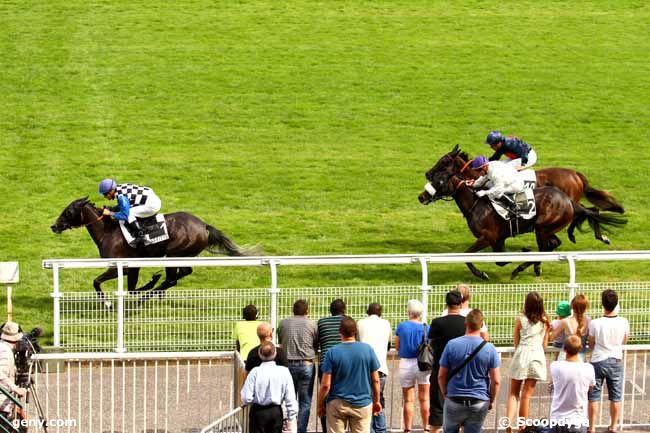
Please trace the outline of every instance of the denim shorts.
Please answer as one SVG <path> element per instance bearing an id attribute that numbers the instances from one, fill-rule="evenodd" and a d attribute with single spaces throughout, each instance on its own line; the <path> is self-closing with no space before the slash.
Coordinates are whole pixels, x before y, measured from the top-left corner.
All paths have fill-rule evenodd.
<path id="1" fill-rule="evenodd" d="M 609 358 L 605 360 L 597 362 L 591 362 L 594 368 L 596 385 L 594 387 L 588 394 L 588 401 L 600 401 L 603 383 L 606 380 L 608 392 L 608 399 L 613 402 L 618 402 L 622 400 L 623 384 L 623 361 L 615 358 Z"/>

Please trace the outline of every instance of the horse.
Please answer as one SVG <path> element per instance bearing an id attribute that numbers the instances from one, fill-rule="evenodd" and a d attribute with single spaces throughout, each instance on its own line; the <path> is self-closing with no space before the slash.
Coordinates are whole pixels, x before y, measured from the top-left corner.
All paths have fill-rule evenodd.
<path id="1" fill-rule="evenodd" d="M 590 210 L 601 210 L 614 212 L 624 214 L 624 209 L 610 193 L 591 187 L 586 177 L 581 173 L 575 170 L 569 168 L 555 167 L 543 168 L 535 171 L 536 179 L 536 187 L 549 186 L 553 186 L 561 190 L 575 202 L 578 204 L 583 196 L 595 206 Z M 594 231 L 595 238 L 607 244 L 610 244 L 609 238 L 603 234 L 601 229 L 597 226 Z M 428 181 L 432 181 L 431 169 L 424 174 Z M 463 158 L 467 159 L 467 156 L 463 151 L 458 154 Z M 458 148 L 457 144 L 454 149 Z M 467 174 L 473 173 L 468 171 Z"/>
<path id="2" fill-rule="evenodd" d="M 469 167 L 467 155 L 456 146 L 452 151 L 445 155 L 427 172 L 428 186 L 418 197 L 421 204 L 427 205 L 437 200 L 449 197 L 454 200 L 466 219 L 469 228 L 477 239 L 465 252 L 478 252 L 490 245 L 495 252 L 505 252 L 505 240 L 517 234 L 529 232 L 535 232 L 537 244 L 540 251 L 553 251 L 562 244 L 556 233 L 569 226 L 568 233 L 570 241 L 575 243 L 574 229 L 580 229 L 586 220 L 595 232 L 601 230 L 601 226 L 622 226 L 627 222 L 623 217 L 601 214 L 596 210 L 588 209 L 573 200 L 561 190 L 553 186 L 543 186 L 533 191 L 538 215 L 531 219 L 516 218 L 515 225 L 518 229 L 517 233 L 513 232 L 511 223 L 500 217 L 487 197 L 477 198 L 472 188 L 466 185 L 465 180 L 477 177 L 477 173 Z M 534 265 L 536 274 L 541 275 L 541 262 L 526 262 L 518 266 L 510 275 L 513 279 L 529 266 Z M 485 280 L 490 279 L 486 273 L 477 269 L 472 263 L 467 263 L 468 268 L 477 277 Z M 500 262 L 496 265 L 503 266 L 508 263 Z M 433 195 L 427 191 L 435 188 Z"/>
<path id="3" fill-rule="evenodd" d="M 129 246 L 123 236 L 118 222 L 108 217 L 104 219 L 103 212 L 85 197 L 73 201 L 64 209 L 51 228 L 54 233 L 59 234 L 68 229 L 85 227 L 96 245 L 102 258 L 168 257 L 193 257 L 205 250 L 214 253 L 220 253 L 232 256 L 241 256 L 258 255 L 260 251 L 257 247 L 249 248 L 241 248 L 223 233 L 190 213 L 180 212 L 166 214 L 165 219 L 170 239 L 155 244 L 137 249 Z M 152 292 L 162 297 L 165 290 L 176 285 L 178 281 L 192 273 L 192 267 L 165 267 L 165 280 Z M 151 280 L 141 287 L 137 288 L 140 268 L 127 268 L 127 285 L 129 293 L 146 291 L 153 288 L 161 277 L 160 273 L 154 274 Z M 111 307 L 100 286 L 104 282 L 118 277 L 117 268 L 110 268 L 94 279 L 93 285 L 99 298 L 107 308 Z"/>
<path id="4" fill-rule="evenodd" d="M 624 207 L 608 192 L 592 188 L 585 175 L 573 169 L 560 167 L 550 167 L 537 170 L 535 170 L 537 187 L 548 186 L 554 186 L 562 191 L 578 204 L 583 196 L 598 209 L 624 214 Z M 425 174 L 427 180 L 432 181 L 430 171 Z"/>

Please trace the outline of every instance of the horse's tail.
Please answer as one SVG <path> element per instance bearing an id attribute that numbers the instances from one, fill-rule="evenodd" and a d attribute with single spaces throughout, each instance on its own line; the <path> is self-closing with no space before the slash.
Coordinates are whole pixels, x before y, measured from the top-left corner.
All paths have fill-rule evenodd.
<path id="1" fill-rule="evenodd" d="M 601 210 L 614 212 L 622 214 L 624 213 L 624 209 L 622 205 L 617 202 L 610 194 L 605 191 L 598 190 L 590 186 L 588 181 L 582 173 L 576 172 L 583 183 L 584 187 L 583 190 L 586 198 L 589 201 Z"/>
<path id="2" fill-rule="evenodd" d="M 217 254 L 225 254 L 231 256 L 249 256 L 262 255 L 263 253 L 260 247 L 256 246 L 247 248 L 240 247 L 223 233 L 219 230 L 209 225 L 205 225 L 208 231 L 208 251 Z"/>
<path id="3" fill-rule="evenodd" d="M 608 232 L 608 228 L 621 228 L 627 224 L 627 219 L 624 217 L 616 215 L 601 214 L 597 209 L 589 209 L 579 204 L 572 202 L 574 210 L 574 217 L 568 229 L 568 235 L 570 240 L 575 243 L 574 231 L 577 227 L 578 231 L 583 232 L 587 231 L 582 228 L 583 223 L 587 221 L 592 230 L 597 234 L 601 232 Z"/>

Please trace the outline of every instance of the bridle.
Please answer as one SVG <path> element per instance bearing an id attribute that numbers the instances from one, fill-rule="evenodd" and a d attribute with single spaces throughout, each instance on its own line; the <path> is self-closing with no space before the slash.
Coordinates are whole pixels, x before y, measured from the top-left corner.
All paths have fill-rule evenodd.
<path id="1" fill-rule="evenodd" d="M 101 214 L 95 219 L 94 220 L 87 223 L 85 223 L 83 222 L 84 216 L 83 210 L 82 208 L 81 216 L 81 220 L 82 224 L 78 227 L 86 227 L 94 224 L 102 220 L 104 216 L 103 213 L 99 213 Z"/>

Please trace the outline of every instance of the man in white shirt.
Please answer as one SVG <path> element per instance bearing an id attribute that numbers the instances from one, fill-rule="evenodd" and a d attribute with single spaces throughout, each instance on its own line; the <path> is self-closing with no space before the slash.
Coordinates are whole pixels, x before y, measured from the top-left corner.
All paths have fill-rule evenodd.
<path id="1" fill-rule="evenodd" d="M 247 378 L 241 391 L 242 402 L 246 405 L 251 405 L 249 417 L 251 433 L 282 433 L 283 416 L 281 406 L 284 401 L 286 407 L 287 417 L 292 426 L 292 430 L 295 431 L 295 424 L 298 411 L 298 405 L 291 375 L 288 368 L 276 365 L 274 361 L 276 354 L 275 345 L 270 341 L 265 341 L 260 345 L 259 353 L 262 363 L 259 367 L 253 368 Z"/>
<path id="2" fill-rule="evenodd" d="M 588 419 L 587 415 L 588 407 L 587 395 L 596 383 L 594 369 L 590 363 L 583 363 L 580 359 L 579 354 L 582 348 L 580 337 L 574 334 L 565 340 L 563 349 L 566 353 L 566 360 L 552 362 L 550 368 L 553 386 L 553 392 L 549 422 L 556 427 L 552 430 L 556 433 L 583 433 L 587 432 Z"/>
<path id="3" fill-rule="evenodd" d="M 18 323 L 8 321 L 1 330 L 0 343 L 0 386 L 11 392 L 18 397 L 25 397 L 27 392 L 25 388 L 18 387 L 15 382 L 16 368 L 15 363 L 14 352 L 17 342 L 23 338 L 23 334 L 20 330 Z M 8 420 L 13 420 L 12 414 L 14 407 L 13 401 L 8 398 L 0 398 L 0 412 L 2 416 Z M 4 421 L 0 421 L 0 427 L 13 427 L 5 425 Z"/>
<path id="4" fill-rule="evenodd" d="M 490 200 L 496 200 L 501 198 L 505 198 L 504 202 L 512 209 L 514 209 L 514 201 L 510 198 L 503 195 L 510 194 L 515 194 L 524 190 L 524 182 L 514 167 L 500 161 L 490 161 L 484 156 L 479 156 L 472 161 L 471 168 L 475 170 L 480 176 L 478 179 L 465 181 L 468 186 L 475 188 L 479 188 L 485 185 L 489 189 L 485 190 L 480 190 L 475 193 L 477 197 L 487 196 Z"/>
<path id="5" fill-rule="evenodd" d="M 380 365 L 378 372 L 380 380 L 380 401 L 382 409 L 378 416 L 373 415 L 370 429 L 370 433 L 386 433 L 386 426 L 384 408 L 385 401 L 383 393 L 387 375 L 390 373 L 387 365 L 387 353 L 389 349 L 392 332 L 391 326 L 388 320 L 381 318 L 382 310 L 382 306 L 378 303 L 371 303 L 368 307 L 367 311 L 368 317 L 360 320 L 357 325 L 358 329 L 359 340 L 370 345 L 374 351 L 379 361 Z"/>
<path id="6" fill-rule="evenodd" d="M 607 381 L 608 397 L 610 404 L 610 421 L 608 432 L 612 433 L 616 431 L 620 411 L 623 388 L 623 346 L 627 341 L 630 331 L 628 320 L 617 315 L 618 298 L 617 293 L 608 288 L 601 293 L 601 300 L 604 311 L 603 317 L 591 321 L 589 325 L 589 346 L 592 350 L 591 362 L 595 371 L 596 384 L 593 390 L 589 392 L 589 431 L 594 432 L 596 414 L 598 413 L 603 381 Z"/>

